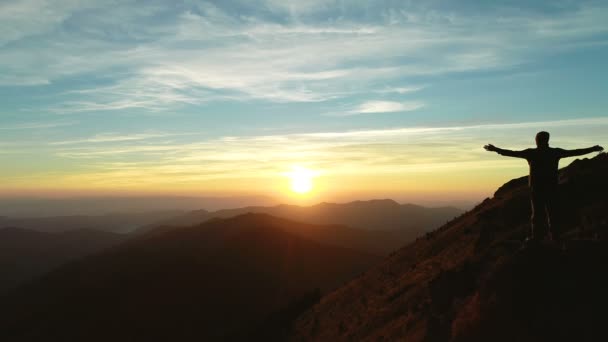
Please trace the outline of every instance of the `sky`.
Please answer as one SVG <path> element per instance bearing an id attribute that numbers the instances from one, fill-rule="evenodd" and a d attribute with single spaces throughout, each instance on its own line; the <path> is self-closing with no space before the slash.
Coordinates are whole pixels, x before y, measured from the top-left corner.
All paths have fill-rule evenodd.
<path id="1" fill-rule="evenodd" d="M 535 132 L 543 129 L 552 133 L 552 145 L 570 149 L 607 143 L 608 121 L 608 3 L 604 1 L 294 1 L 284 0 L 154 1 L 0 0 L 0 196 L 73 196 L 104 194 L 158 194 L 215 196 L 268 195 L 287 201 L 332 201 L 388 197 L 413 202 L 453 199 L 477 200 L 491 195 L 500 184 L 527 173 L 527 163 L 485 152 L 481 147 L 488 142 L 504 148 L 521 149 L 532 146 Z M 306 195 L 289 192 L 289 175 L 300 168 L 314 175 L 314 190 Z"/>

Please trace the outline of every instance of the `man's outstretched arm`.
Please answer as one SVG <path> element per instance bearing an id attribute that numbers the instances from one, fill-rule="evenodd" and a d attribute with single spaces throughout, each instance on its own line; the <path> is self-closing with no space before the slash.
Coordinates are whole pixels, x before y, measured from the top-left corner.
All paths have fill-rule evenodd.
<path id="1" fill-rule="evenodd" d="M 526 150 L 519 151 L 515 151 L 506 149 L 502 149 L 490 144 L 484 146 L 485 151 L 495 152 L 501 155 L 505 156 L 521 158 L 526 158 Z"/>
<path id="2" fill-rule="evenodd" d="M 562 155 L 561 157 L 564 158 L 583 155 L 594 152 L 599 152 L 603 151 L 603 147 L 598 145 L 592 147 L 580 149 L 567 150 L 563 150 Z"/>

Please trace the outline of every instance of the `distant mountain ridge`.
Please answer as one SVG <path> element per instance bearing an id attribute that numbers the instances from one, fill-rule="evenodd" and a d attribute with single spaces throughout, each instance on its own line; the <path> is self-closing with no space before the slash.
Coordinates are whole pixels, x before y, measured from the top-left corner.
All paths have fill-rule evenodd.
<path id="1" fill-rule="evenodd" d="M 160 211 L 184 211 L 195 210 L 199 208 L 205 208 L 209 210 L 217 210 L 227 208 L 241 207 L 247 205 L 270 205 L 278 203 L 273 199 L 263 196 L 204 197 L 170 196 L 114 196 L 51 198 L 20 198 L 0 197 L 0 216 L 19 217 L 77 216 L 101 215 L 115 213 L 136 213 Z"/>
<path id="2" fill-rule="evenodd" d="M 249 213 L 262 213 L 295 221 L 323 225 L 333 225 L 335 231 L 330 243 L 359 249 L 376 254 L 387 254 L 405 243 L 412 241 L 417 237 L 443 224 L 463 212 L 459 209 L 448 207 L 428 208 L 411 204 L 400 204 L 392 200 L 381 200 L 359 201 L 342 204 L 328 203 L 323 203 L 308 207 L 304 207 L 292 205 L 281 205 L 270 207 L 250 207 L 222 210 L 214 212 L 199 210 L 142 228 L 140 233 L 156 229 L 160 226 L 188 226 L 197 224 L 213 218 L 227 218 Z M 346 226 L 351 228 L 341 227 L 337 226 Z"/>
<path id="3" fill-rule="evenodd" d="M 576 160 L 560 171 L 560 218 L 554 223 L 562 226 L 567 249 L 562 250 L 559 245 L 542 245 L 537 248 L 521 249 L 521 242 L 529 230 L 530 207 L 526 177 L 512 180 L 497 190 L 493 198 L 486 200 L 469 212 L 404 247 L 360 277 L 321 299 L 320 303 L 299 317 L 291 337 L 293 341 L 584 341 L 606 341 L 608 336 L 604 320 L 608 304 L 608 275 L 605 271 L 608 258 L 608 155 L 601 154 L 591 159 Z"/>
<path id="4" fill-rule="evenodd" d="M 0 282 L 0 292 L 14 287 L 22 282 L 42 275 L 60 265 L 100 251 L 148 230 L 170 230 L 176 227 L 150 225 L 129 236 L 116 236 L 112 234 L 102 234 L 101 231 L 112 233 L 128 233 L 143 225 L 153 222 L 162 221 L 177 225 L 197 225 L 207 220 L 218 217 L 232 217 L 251 212 L 267 212 L 296 217 L 305 222 L 343 221 L 353 224 L 362 222 L 368 225 L 386 225 L 392 227 L 400 222 L 400 215 L 415 218 L 428 214 L 435 210 L 412 205 L 401 206 L 393 201 L 362 201 L 345 204 L 333 204 L 325 203 L 310 207 L 284 206 L 268 207 L 251 207 L 211 212 L 200 210 L 185 214 L 179 211 L 159 211 L 140 213 L 119 213 L 89 216 L 69 216 L 18 218 L 0 217 L 0 227 L 16 227 L 25 228 L 30 239 L 19 242 L 13 241 L 17 236 L 0 235 L 3 239 L 0 244 L 5 246 L 6 263 L 0 263 L 0 273 L 5 273 Z M 310 225 L 292 222 L 283 226 L 289 233 L 324 244 L 353 249 L 374 255 L 386 255 L 421 233 L 418 229 L 373 230 L 348 227 L 344 225 Z M 76 236 L 87 237 L 79 246 L 66 245 Z M 8 254 L 11 245 L 21 247 L 20 253 Z M 52 236 L 37 234 L 33 231 L 60 234 Z M 65 249 L 52 247 L 61 242 L 65 244 Z M 305 215 L 314 214 L 315 216 L 308 219 Z M 369 214 L 371 218 L 365 218 L 363 214 Z M 353 219 L 348 215 L 360 215 Z M 380 220 L 381 216 L 386 216 L 385 221 Z M 39 248 L 41 252 L 36 252 L 35 248 Z M 450 216 L 448 209 L 445 216 Z M 88 234 L 84 230 L 92 230 Z"/>
<path id="5" fill-rule="evenodd" d="M 97 254 L 69 264 L 0 298 L 0 340 L 9 341 L 54 340 L 121 341 L 143 340 L 148 341 L 225 340 L 254 328 L 273 313 L 319 290 L 326 291 L 337 287 L 376 263 L 380 258 L 350 249 L 321 244 L 290 233 L 286 227 L 299 223 L 263 214 L 245 214 L 234 218 L 212 220 L 196 226 L 151 232 Z M 308 230 L 317 230 L 325 228 L 308 225 Z M 303 230 L 307 225 L 299 224 Z"/>
<path id="6" fill-rule="evenodd" d="M 26 229 L 44 232 L 62 232 L 81 229 L 86 229 L 103 231 L 117 233 L 129 233 L 141 227 L 160 220 L 164 220 L 184 214 L 184 211 L 165 210 L 157 211 L 129 213 L 117 213 L 98 215 L 84 215 L 62 216 L 38 217 L 5 217 L 0 216 L 0 228 L 5 227 L 18 227 Z"/>
<path id="7" fill-rule="evenodd" d="M 227 209 L 211 212 L 204 210 L 193 211 L 185 215 L 162 222 L 167 225 L 188 225 L 195 224 L 213 217 L 231 217 L 246 213 L 264 213 L 279 217 L 315 224 L 340 224 L 355 228 L 371 230 L 389 230 L 419 229 L 423 226 L 428 226 L 443 224 L 448 220 L 462 213 L 460 209 L 448 207 L 429 208 L 413 204 L 401 204 L 389 199 L 381 200 L 357 201 L 342 204 L 334 203 L 323 203 L 306 207 L 284 204 L 270 207 L 256 206 L 232 209 Z"/>

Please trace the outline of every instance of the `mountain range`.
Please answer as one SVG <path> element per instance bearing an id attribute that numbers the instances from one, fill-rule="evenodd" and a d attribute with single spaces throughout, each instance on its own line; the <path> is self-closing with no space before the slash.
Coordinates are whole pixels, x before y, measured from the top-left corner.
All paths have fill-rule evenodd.
<path id="1" fill-rule="evenodd" d="M 218 210 L 226 208 L 235 208 L 247 205 L 272 205 L 278 203 L 274 199 L 263 196 L 202 197 L 170 196 L 116 196 L 80 197 L 22 198 L 0 197 L 0 216 L 19 217 L 79 216 L 96 216 L 111 213 L 146 213 L 158 211 L 188 211 L 203 208 L 210 210 Z"/>
<path id="2" fill-rule="evenodd" d="M 374 255 L 386 255 L 414 237 L 417 230 L 408 230 L 411 225 L 399 226 L 399 222 L 406 222 L 407 215 L 420 224 L 424 216 L 434 212 L 442 212 L 436 220 L 447 219 L 456 211 L 449 208 L 441 209 L 425 208 L 412 205 L 402 206 L 391 200 L 365 201 L 343 204 L 323 204 L 311 207 L 284 206 L 270 207 L 251 207 L 210 212 L 203 210 L 190 212 L 167 210 L 144 212 L 131 212 L 91 215 L 36 217 L 0 217 L 0 257 L 0 275 L 0 292 L 10 289 L 21 283 L 40 276 L 61 265 L 102 250 L 119 242 L 153 231 L 172 229 L 176 226 L 192 226 L 216 218 L 230 218 L 250 212 L 267 212 L 298 217 L 304 222 L 334 221 L 355 224 L 355 220 L 348 218 L 356 213 L 365 213 L 369 216 L 365 221 L 367 229 L 354 228 L 339 224 L 323 225 L 310 225 L 293 222 L 283 226 L 289 233 L 324 244 L 352 249 Z M 398 214 L 393 222 L 383 217 L 393 208 Z M 316 214 L 308 220 L 305 214 Z M 3 230 L 2 227 L 20 227 Z M 427 231 L 432 225 L 421 230 Z M 400 231 L 394 227 L 403 227 Z M 427 220 L 431 225 L 434 220 Z"/>
<path id="3" fill-rule="evenodd" d="M 34 217 L 12 217 L 0 216 L 0 227 L 16 227 L 43 232 L 62 232 L 81 229 L 86 229 L 118 233 L 129 233 L 141 227 L 178 216 L 182 215 L 186 212 L 179 210 L 161 210 L 159 211 L 111 213 L 100 215 L 84 215 L 62 216 Z"/>
<path id="4" fill-rule="evenodd" d="M 193 211 L 140 229 L 140 233 L 155 229 L 159 226 L 187 226 L 206 221 L 213 218 L 223 218 L 232 217 L 248 213 L 262 213 L 306 223 L 322 225 L 332 225 L 333 229 L 316 232 L 302 232 L 307 237 L 336 245 L 358 249 L 374 254 L 385 255 L 406 243 L 410 242 L 419 236 L 438 227 L 463 212 L 459 209 L 451 207 L 428 208 L 412 204 L 400 204 L 392 200 L 384 200 L 359 201 L 341 204 L 331 203 L 323 203 L 307 207 L 291 205 L 281 205 L 269 207 L 262 206 L 220 210 L 213 212 L 202 210 Z"/>
<path id="5" fill-rule="evenodd" d="M 275 313 L 316 293 L 326 292 L 338 287 L 378 262 L 378 257 L 350 249 L 318 243 L 288 232 L 294 224 L 303 229 L 317 230 L 325 228 L 301 224 L 263 214 L 246 214 L 231 218 L 211 220 L 196 226 L 160 230 L 145 234 L 97 254 L 68 264 L 0 298 L 0 341 L 56 340 L 69 341 L 111 341 L 224 340 L 254 331 Z"/>

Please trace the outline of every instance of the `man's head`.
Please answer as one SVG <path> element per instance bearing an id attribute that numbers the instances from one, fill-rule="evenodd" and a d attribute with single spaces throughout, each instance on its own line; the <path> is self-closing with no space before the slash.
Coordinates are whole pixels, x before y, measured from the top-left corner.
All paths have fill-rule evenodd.
<path id="1" fill-rule="evenodd" d="M 549 145 L 549 141 L 550 135 L 549 133 L 545 131 L 541 131 L 536 134 L 536 143 L 537 147 L 546 147 Z"/>

